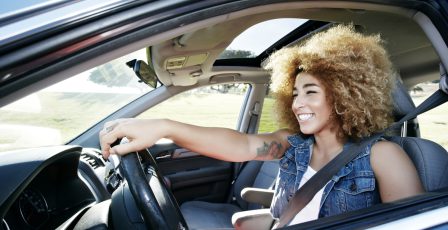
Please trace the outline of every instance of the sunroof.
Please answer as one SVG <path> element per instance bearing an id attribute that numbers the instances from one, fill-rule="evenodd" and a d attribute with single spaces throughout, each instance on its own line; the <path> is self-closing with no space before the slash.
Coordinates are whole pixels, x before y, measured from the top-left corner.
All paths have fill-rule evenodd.
<path id="1" fill-rule="evenodd" d="M 275 19 L 262 22 L 254 25 L 246 30 L 233 40 L 233 41 L 220 55 L 218 59 L 245 58 L 249 58 L 256 57 L 280 39 L 295 29 L 303 24 L 309 20 L 304 19 L 290 18 L 282 18 L 280 19 Z"/>

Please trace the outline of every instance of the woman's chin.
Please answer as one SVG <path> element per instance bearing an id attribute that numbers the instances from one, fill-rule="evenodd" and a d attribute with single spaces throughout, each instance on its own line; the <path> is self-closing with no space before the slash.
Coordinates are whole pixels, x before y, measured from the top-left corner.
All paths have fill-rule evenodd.
<path id="1" fill-rule="evenodd" d="M 302 134 L 309 135 L 311 135 L 315 133 L 311 130 L 307 129 L 303 129 L 301 128 L 300 130 Z"/>

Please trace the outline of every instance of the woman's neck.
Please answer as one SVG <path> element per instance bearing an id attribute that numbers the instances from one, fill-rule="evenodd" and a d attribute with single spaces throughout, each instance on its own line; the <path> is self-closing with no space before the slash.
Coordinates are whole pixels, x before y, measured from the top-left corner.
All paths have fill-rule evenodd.
<path id="1" fill-rule="evenodd" d="M 333 155 L 337 154 L 342 150 L 343 146 L 344 143 L 339 140 L 338 139 L 336 135 L 332 136 L 328 136 L 324 137 L 319 136 L 315 136 L 315 140 L 314 147 L 315 148 L 319 150 L 319 154 L 329 155 Z"/>
<path id="2" fill-rule="evenodd" d="M 342 151 L 344 143 L 345 143 L 346 139 L 342 140 L 335 134 L 337 133 L 328 132 L 330 133 L 320 133 L 314 136 L 315 142 L 313 146 L 313 152 L 310 164 L 314 170 L 318 170 L 330 161 L 337 155 Z"/>

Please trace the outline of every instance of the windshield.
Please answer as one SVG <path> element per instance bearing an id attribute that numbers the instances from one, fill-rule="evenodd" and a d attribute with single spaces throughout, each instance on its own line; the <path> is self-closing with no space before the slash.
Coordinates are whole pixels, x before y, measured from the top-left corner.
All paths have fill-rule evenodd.
<path id="1" fill-rule="evenodd" d="M 125 63 L 133 59 L 146 60 L 146 50 L 140 50 L 84 72 L 25 97 L 0 109 L 0 150 L 8 150 L 22 148 L 65 144 L 113 112 L 137 98 L 154 89 L 141 82 L 132 70 Z"/>

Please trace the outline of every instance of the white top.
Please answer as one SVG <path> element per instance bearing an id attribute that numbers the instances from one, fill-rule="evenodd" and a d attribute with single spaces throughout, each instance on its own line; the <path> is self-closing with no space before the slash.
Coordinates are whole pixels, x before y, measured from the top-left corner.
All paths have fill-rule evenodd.
<path id="1" fill-rule="evenodd" d="M 320 208 L 320 204 L 323 194 L 324 186 L 320 191 L 316 193 L 312 200 L 297 214 L 290 223 L 289 225 L 297 224 L 305 222 L 314 220 L 318 218 L 318 216 Z M 303 186 L 315 173 L 316 175 L 316 171 L 309 166 L 308 167 L 302 178 L 300 183 L 299 188 Z"/>

